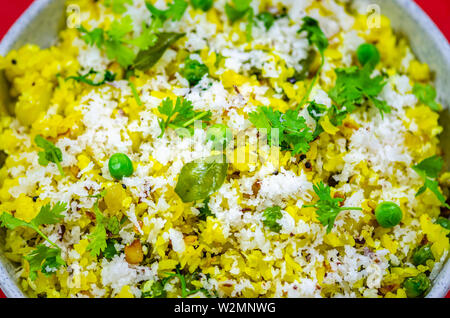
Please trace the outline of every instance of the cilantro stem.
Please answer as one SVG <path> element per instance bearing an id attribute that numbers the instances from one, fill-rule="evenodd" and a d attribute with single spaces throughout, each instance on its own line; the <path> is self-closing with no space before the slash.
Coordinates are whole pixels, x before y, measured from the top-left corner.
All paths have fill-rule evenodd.
<path id="1" fill-rule="evenodd" d="M 51 154 L 52 157 L 57 166 L 60 173 L 64 178 L 65 174 L 59 161 L 54 151 L 52 151 Z"/>
<path id="2" fill-rule="evenodd" d="M 136 88 L 134 84 L 130 80 L 129 85 L 130 89 L 131 88 L 133 94 L 136 101 L 139 106 L 142 106 L 142 102 L 139 96 Z"/>
<path id="3" fill-rule="evenodd" d="M 59 249 L 59 246 L 58 246 L 54 243 L 40 230 L 39 229 L 38 227 L 33 227 L 34 230 L 49 243 L 56 248 Z"/>
<path id="4" fill-rule="evenodd" d="M 193 118 L 185 123 L 182 127 L 185 128 L 189 126 L 197 120 L 198 120 L 208 115 L 209 113 L 210 112 L 207 111 L 203 112 Z"/>
<path id="5" fill-rule="evenodd" d="M 321 54 L 322 58 L 322 60 L 321 64 L 310 85 L 305 96 L 303 98 L 300 103 L 297 107 L 296 109 L 298 112 L 307 101 L 315 85 L 323 67 L 325 62 L 325 58 L 324 54 Z"/>

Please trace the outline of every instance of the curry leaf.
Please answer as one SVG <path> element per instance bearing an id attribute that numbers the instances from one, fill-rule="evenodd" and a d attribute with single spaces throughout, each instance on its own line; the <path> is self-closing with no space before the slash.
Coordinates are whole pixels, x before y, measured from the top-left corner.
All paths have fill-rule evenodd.
<path id="1" fill-rule="evenodd" d="M 61 150 L 52 143 L 48 141 L 38 134 L 35 138 L 35 142 L 37 146 L 44 149 L 44 151 L 38 153 L 39 158 L 38 160 L 39 164 L 43 166 L 47 166 L 51 162 L 55 163 L 59 170 L 61 175 L 64 176 L 64 172 L 60 163 L 62 162 L 62 154 Z"/>
<path id="2" fill-rule="evenodd" d="M 207 198 L 217 191 L 221 187 L 225 180 L 228 168 L 228 164 L 225 157 L 219 155 L 193 161 L 184 165 L 180 173 L 178 181 L 175 190 L 183 202 L 191 202 L 199 200 L 203 200 Z"/>
<path id="3" fill-rule="evenodd" d="M 154 45 L 148 49 L 140 51 L 136 57 L 133 64 L 134 68 L 144 71 L 148 70 L 156 64 L 163 55 L 166 50 L 179 39 L 183 37 L 186 34 L 181 33 L 163 32 L 158 35 L 158 39 Z"/>
<path id="4" fill-rule="evenodd" d="M 434 111 L 440 111 L 441 107 L 435 100 L 437 96 L 436 90 L 430 85 L 424 85 L 416 83 L 413 88 L 413 94 L 418 98 L 420 102 L 428 106 Z"/>

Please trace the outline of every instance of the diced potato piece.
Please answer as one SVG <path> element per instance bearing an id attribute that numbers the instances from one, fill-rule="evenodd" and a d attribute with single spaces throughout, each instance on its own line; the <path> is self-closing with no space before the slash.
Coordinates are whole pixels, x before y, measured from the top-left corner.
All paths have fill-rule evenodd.
<path id="1" fill-rule="evenodd" d="M 125 247 L 125 255 L 126 261 L 130 264 L 140 264 L 143 260 L 144 256 L 141 243 L 140 240 L 136 239 L 131 245 Z"/>

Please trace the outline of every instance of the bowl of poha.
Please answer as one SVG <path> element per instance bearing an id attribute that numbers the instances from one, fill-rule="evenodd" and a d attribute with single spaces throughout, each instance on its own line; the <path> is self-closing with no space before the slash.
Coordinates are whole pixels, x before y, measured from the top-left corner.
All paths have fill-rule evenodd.
<path id="1" fill-rule="evenodd" d="M 0 107 L 0 245 L 1 249 L 0 286 L 9 297 L 320 297 L 443 297 L 449 288 L 449 216 L 448 127 L 450 52 L 447 41 L 421 10 L 411 1 L 383 1 L 243 0 L 164 0 L 37 1 L 19 20 L 0 44 Z"/>

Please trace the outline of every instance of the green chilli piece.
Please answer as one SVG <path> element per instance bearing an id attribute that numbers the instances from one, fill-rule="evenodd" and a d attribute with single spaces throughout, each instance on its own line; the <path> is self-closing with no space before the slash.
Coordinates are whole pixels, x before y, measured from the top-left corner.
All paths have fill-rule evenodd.
<path id="1" fill-rule="evenodd" d="M 113 155 L 112 155 L 108 163 L 109 170 L 112 177 L 118 180 L 122 180 L 124 176 L 125 177 L 128 177 L 132 175 L 134 171 L 133 164 L 129 157 L 126 155 L 122 153 L 117 153 Z"/>
<path id="2" fill-rule="evenodd" d="M 200 200 L 204 200 L 217 191 L 223 184 L 227 175 L 228 165 L 226 161 L 226 157 L 222 155 L 217 156 L 213 156 L 203 159 L 193 161 L 184 165 L 180 173 L 178 181 L 176 186 L 175 191 L 184 203 Z"/>
<path id="3" fill-rule="evenodd" d="M 427 293 L 431 286 L 431 283 L 429 278 L 423 273 L 420 274 L 414 277 L 407 278 L 403 283 L 403 287 L 405 290 L 408 298 L 417 298 L 422 297 Z"/>
<path id="4" fill-rule="evenodd" d="M 391 202 L 381 202 L 375 210 L 375 215 L 378 222 L 383 228 L 391 228 L 397 225 L 401 222 L 403 215 L 401 208 L 395 203 Z"/>
<path id="5" fill-rule="evenodd" d="M 416 266 L 421 265 L 425 265 L 427 260 L 434 260 L 434 258 L 433 254 L 431 250 L 431 243 L 420 247 L 414 252 L 412 260 L 414 265 Z"/>
<path id="6" fill-rule="evenodd" d="M 360 45 L 357 50 L 357 55 L 358 59 L 362 66 L 367 66 L 373 69 L 380 61 L 380 54 L 377 48 L 372 44 L 367 43 Z"/>

